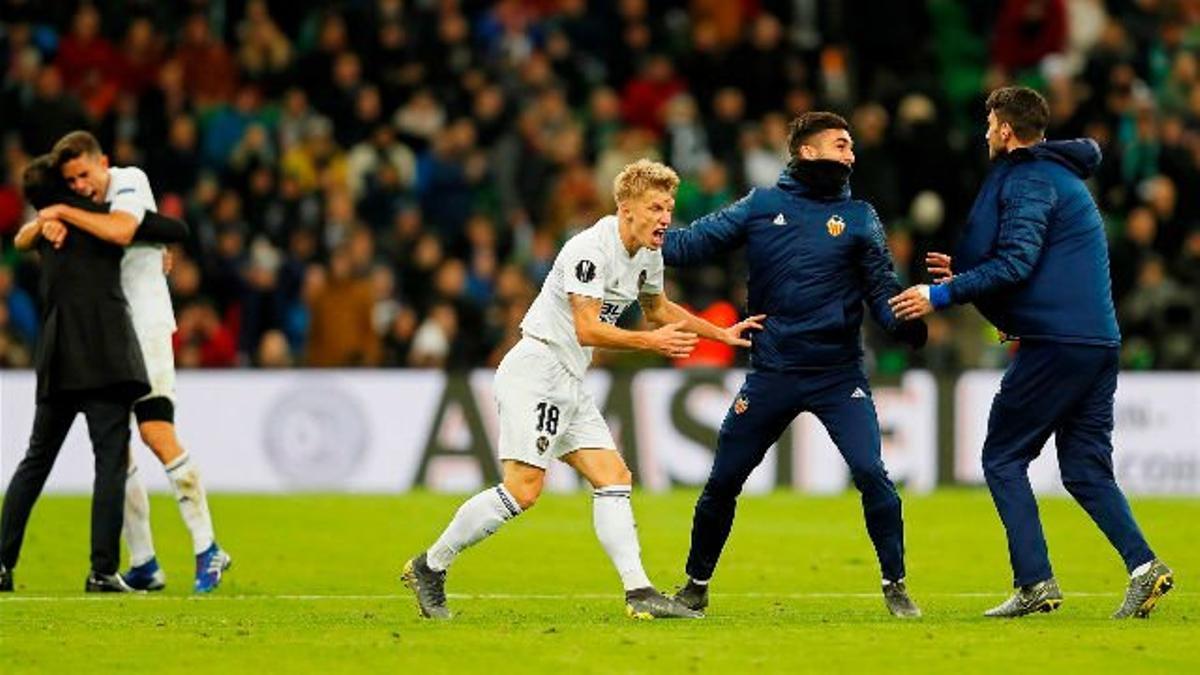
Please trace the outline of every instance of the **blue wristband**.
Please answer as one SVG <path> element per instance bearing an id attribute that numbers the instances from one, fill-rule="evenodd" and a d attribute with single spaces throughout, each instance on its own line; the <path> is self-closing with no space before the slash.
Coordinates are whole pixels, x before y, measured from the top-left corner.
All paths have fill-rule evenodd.
<path id="1" fill-rule="evenodd" d="M 935 309 L 941 309 L 950 306 L 953 302 L 948 284 L 930 285 L 930 302 Z"/>

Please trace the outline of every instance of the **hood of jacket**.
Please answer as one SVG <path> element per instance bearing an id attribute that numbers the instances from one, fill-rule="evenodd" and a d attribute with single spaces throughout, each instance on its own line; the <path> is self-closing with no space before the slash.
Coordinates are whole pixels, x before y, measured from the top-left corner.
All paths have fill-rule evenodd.
<path id="1" fill-rule="evenodd" d="M 1067 140 L 1047 141 L 1025 148 L 1021 148 L 1010 153 L 1014 160 L 1029 158 L 1044 159 L 1058 163 L 1066 167 L 1082 179 L 1087 179 L 1095 173 L 1102 160 L 1102 153 L 1096 141 L 1089 138 Z"/>

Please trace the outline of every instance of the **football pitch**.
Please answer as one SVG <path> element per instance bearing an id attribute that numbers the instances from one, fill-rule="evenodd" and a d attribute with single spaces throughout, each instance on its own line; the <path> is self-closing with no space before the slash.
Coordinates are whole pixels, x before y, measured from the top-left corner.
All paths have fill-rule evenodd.
<path id="1" fill-rule="evenodd" d="M 592 532 L 590 495 L 550 495 L 495 536 L 460 557 L 447 582 L 454 621 L 435 624 L 418 618 L 413 600 L 396 580 L 405 559 L 433 540 L 463 497 L 417 493 L 401 496 L 210 496 L 219 542 L 234 556 L 234 566 L 214 596 L 192 597 L 190 541 L 169 496 L 153 498 L 153 520 L 159 557 L 169 576 L 166 592 L 135 597 L 85 596 L 89 507 L 87 497 L 46 497 L 36 507 L 13 595 L 0 596 L 0 669 L 4 672 L 549 672 L 885 672 L 950 673 L 1050 671 L 1067 673 L 1200 672 L 1200 584 L 1200 500 L 1137 499 L 1133 507 L 1157 553 L 1175 569 L 1177 586 L 1149 619 L 1118 622 L 1107 617 L 1119 603 L 1127 579 L 1118 558 L 1083 512 L 1067 498 L 1042 499 L 1042 511 L 1056 573 L 1067 599 L 1057 613 L 1016 620 L 986 620 L 980 612 L 1005 598 L 1010 576 L 1001 525 L 984 490 L 949 490 L 905 499 L 910 589 L 926 617 L 903 623 L 887 615 L 879 592 L 877 568 L 854 494 L 821 499 L 787 493 L 742 498 L 735 529 L 713 586 L 712 604 L 704 620 L 634 622 L 624 617 L 619 581 Z M 668 592 L 681 582 L 695 492 L 680 491 L 661 495 L 634 494 L 646 570 Z"/>

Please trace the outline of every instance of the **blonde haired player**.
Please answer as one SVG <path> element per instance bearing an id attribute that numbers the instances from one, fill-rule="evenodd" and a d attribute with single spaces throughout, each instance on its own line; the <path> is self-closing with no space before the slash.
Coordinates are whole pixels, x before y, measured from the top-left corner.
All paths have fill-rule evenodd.
<path id="1" fill-rule="evenodd" d="M 703 616 L 656 591 L 643 569 L 631 502 L 632 477 L 593 398 L 584 390 L 583 377 L 595 348 L 647 350 L 677 359 L 690 353 L 700 336 L 747 348 L 750 344 L 742 332 L 761 328 L 759 315 L 723 329 L 693 315 L 668 299 L 663 292 L 663 260 L 660 251 L 672 214 L 679 177 L 665 165 L 643 159 L 626 166 L 613 182 L 618 214 L 604 217 L 565 243 L 538 295 L 521 323 L 523 337 L 506 355 L 496 371 L 495 394 L 500 423 L 499 453 L 503 470 L 503 482 L 474 495 L 462 505 L 438 540 L 426 551 L 405 563 L 402 579 L 415 594 L 423 617 L 449 619 L 444 587 L 446 571 L 457 556 L 533 506 L 542 491 L 548 462 L 556 458 L 577 470 L 593 487 L 593 523 L 599 541 L 618 571 L 625 590 L 626 613 L 633 618 L 694 618 Z M 624 330 L 614 324 L 635 299 L 655 330 Z"/>

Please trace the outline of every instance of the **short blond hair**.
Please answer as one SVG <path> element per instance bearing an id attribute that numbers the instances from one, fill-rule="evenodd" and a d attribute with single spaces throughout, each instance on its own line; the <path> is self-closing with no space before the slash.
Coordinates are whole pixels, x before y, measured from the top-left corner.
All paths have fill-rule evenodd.
<path id="1" fill-rule="evenodd" d="M 674 196 L 679 184 L 680 180 L 676 172 L 668 166 L 658 162 L 643 158 L 625 166 L 614 180 L 614 198 L 618 204 L 630 199 L 637 198 L 649 190 L 654 189 L 661 190 Z"/>

